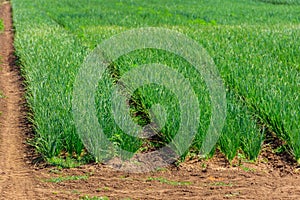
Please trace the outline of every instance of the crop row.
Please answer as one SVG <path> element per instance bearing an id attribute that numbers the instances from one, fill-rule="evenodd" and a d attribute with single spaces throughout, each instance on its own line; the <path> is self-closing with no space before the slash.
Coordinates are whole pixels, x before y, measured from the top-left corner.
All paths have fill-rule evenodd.
<path id="1" fill-rule="evenodd" d="M 251 1 L 226 1 L 234 6 L 223 6 L 216 12 L 209 12 L 215 3 L 206 2 L 206 9 L 201 9 L 204 5 L 191 2 L 186 3 L 157 1 L 145 2 L 102 1 L 74 2 L 69 0 L 49 1 L 13 0 L 15 26 L 17 31 L 15 46 L 22 65 L 22 71 L 26 79 L 28 103 L 31 109 L 31 118 L 36 134 L 34 144 L 39 152 L 46 158 L 50 158 L 67 154 L 79 158 L 84 154 L 84 147 L 76 131 L 72 111 L 72 96 L 74 80 L 84 59 L 98 43 L 115 34 L 132 27 L 147 26 L 162 26 L 183 32 L 204 46 L 213 58 L 226 84 L 227 92 L 227 119 L 217 146 L 231 161 L 235 156 L 240 149 L 249 159 L 256 159 L 260 151 L 264 136 L 263 126 L 267 126 L 286 142 L 291 152 L 298 161 L 300 157 L 299 115 L 300 111 L 299 88 L 299 50 L 299 19 L 296 14 L 296 8 L 275 6 Z M 124 74 L 139 65 L 153 63 L 161 63 L 171 66 L 188 78 L 197 96 L 201 110 L 200 127 L 190 149 L 197 153 L 200 149 L 209 124 L 211 112 L 209 96 L 206 86 L 201 77 L 197 76 L 188 63 L 172 54 L 159 50 L 144 50 L 131 53 L 112 63 L 113 68 L 107 72 L 107 78 L 98 83 L 97 103 L 98 109 L 98 119 L 106 135 L 113 144 L 131 152 L 136 152 L 142 147 L 158 147 L 171 141 L 178 129 L 180 113 L 177 101 L 168 90 L 154 85 L 141 88 L 135 92 L 131 99 L 131 115 L 137 124 L 144 125 L 151 122 L 149 107 L 158 102 L 167 107 L 167 121 L 159 136 L 158 141 L 150 141 L 130 137 L 117 126 L 109 109 L 111 104 L 110 92 L 114 83 Z M 240 9 L 241 5 L 249 7 L 247 11 Z M 283 15 L 287 10 L 291 11 L 289 15 Z M 258 15 L 268 10 L 268 14 Z M 119 152 L 110 152 L 115 155 Z"/>

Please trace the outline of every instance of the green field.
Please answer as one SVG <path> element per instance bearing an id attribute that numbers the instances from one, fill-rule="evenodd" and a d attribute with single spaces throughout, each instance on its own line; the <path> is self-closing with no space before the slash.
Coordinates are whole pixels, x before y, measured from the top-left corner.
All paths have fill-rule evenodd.
<path id="1" fill-rule="evenodd" d="M 45 159 L 51 162 L 55 158 L 71 157 L 80 160 L 89 157 L 76 131 L 72 111 L 72 97 L 75 78 L 84 59 L 98 44 L 114 35 L 133 28 L 144 27 L 163 27 L 181 32 L 193 39 L 203 46 L 213 59 L 225 83 L 227 92 L 227 117 L 220 139 L 208 156 L 212 156 L 217 147 L 231 161 L 239 153 L 254 161 L 260 153 L 266 132 L 271 132 L 284 141 L 284 147 L 300 164 L 300 39 L 300 1 L 285 0 L 261 1 L 256 0 L 180 1 L 153 0 L 149 1 L 97 0 L 74 1 L 70 0 L 38 0 L 12 0 L 14 25 L 16 29 L 15 43 L 16 53 L 19 59 L 27 90 L 26 98 L 30 108 L 29 117 L 34 127 L 35 137 L 31 142 Z M 199 107 L 201 108 L 199 128 L 190 150 L 190 154 L 198 154 L 209 124 L 211 109 L 209 94 L 204 82 L 186 61 L 171 53 L 155 49 L 145 49 L 132 52 L 114 61 L 106 72 L 104 78 L 99 82 L 96 102 L 98 120 L 105 134 L 114 145 L 133 153 L 163 146 L 173 139 L 180 125 L 180 112 L 177 99 L 173 97 L 172 92 L 160 86 L 150 85 L 135 90 L 130 100 L 131 115 L 137 124 L 144 125 L 151 123 L 150 107 L 156 103 L 164 105 L 167 112 L 165 125 L 154 142 L 129 136 L 117 126 L 110 111 L 112 87 L 124 74 L 142 64 L 161 63 L 170 66 L 188 78 L 199 100 Z M 120 152 L 113 150 L 109 154 L 119 156 Z M 189 153 L 185 152 L 183 157 Z"/>

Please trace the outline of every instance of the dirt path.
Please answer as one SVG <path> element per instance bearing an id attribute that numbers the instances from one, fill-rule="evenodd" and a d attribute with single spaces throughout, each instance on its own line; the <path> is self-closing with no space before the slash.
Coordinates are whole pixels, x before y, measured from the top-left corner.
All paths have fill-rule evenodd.
<path id="1" fill-rule="evenodd" d="M 14 65 L 13 48 L 13 37 L 10 5 L 6 3 L 2 4 L 0 0 L 0 18 L 4 19 L 5 29 L 4 33 L 0 33 L 0 54 L 2 58 L 0 64 L 0 91 L 4 92 L 5 98 L 0 98 L 0 141 L 0 199 L 78 199 L 86 196 L 93 197 L 102 197 L 106 196 L 112 199 L 237 199 L 300 199 L 300 181 L 299 168 L 288 162 L 280 155 L 276 155 L 267 143 L 257 163 L 244 162 L 234 167 L 230 167 L 223 157 L 219 155 L 208 161 L 189 161 L 181 164 L 178 168 L 162 169 L 158 171 L 140 174 L 131 174 L 113 170 L 100 164 L 91 164 L 71 169 L 63 169 L 56 167 L 35 167 L 26 161 L 29 154 L 25 143 L 29 130 L 26 121 L 26 113 L 24 107 L 22 80 L 19 74 L 19 69 Z"/>
<path id="2" fill-rule="evenodd" d="M 9 3 L 3 3 L 0 9 L 0 16 L 4 21 L 5 28 L 4 33 L 0 34 L 0 49 L 1 63 L 0 65 L 2 69 L 0 72 L 0 89 L 5 97 L 0 99 L 0 110 L 1 112 L 0 121 L 0 195 L 1 199 L 30 199 L 34 196 L 32 172 L 29 169 L 25 162 L 25 147 L 23 143 L 25 142 L 25 134 L 27 129 L 25 122 L 24 124 L 25 116 L 24 110 L 22 105 L 24 104 L 22 82 L 18 70 L 13 62 L 13 38 L 11 16 L 11 9 Z"/>

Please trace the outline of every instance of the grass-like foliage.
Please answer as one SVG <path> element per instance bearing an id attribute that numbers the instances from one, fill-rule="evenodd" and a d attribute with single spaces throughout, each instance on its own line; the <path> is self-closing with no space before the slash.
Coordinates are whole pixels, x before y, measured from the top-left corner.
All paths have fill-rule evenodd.
<path id="1" fill-rule="evenodd" d="M 227 88 L 227 104 L 228 110 L 226 122 L 216 148 L 220 149 L 230 161 L 240 152 L 247 158 L 255 161 L 260 151 L 264 138 L 264 130 L 259 127 L 268 127 L 287 143 L 288 150 L 300 163 L 300 105 L 299 101 L 300 87 L 300 57 L 299 6 L 266 4 L 260 1 L 241 0 L 193 1 L 175 1 L 159 0 L 147 1 L 87 0 L 79 1 L 65 0 L 41 1 L 27 0 L 13 0 L 14 22 L 16 28 L 15 47 L 22 65 L 22 72 L 26 80 L 27 93 L 26 97 L 31 111 L 30 119 L 33 124 L 36 135 L 34 143 L 38 152 L 48 160 L 55 162 L 66 155 L 82 161 L 86 151 L 76 131 L 72 111 L 72 100 L 73 84 L 79 68 L 87 55 L 103 40 L 113 35 L 134 27 L 155 26 L 165 27 L 179 31 L 194 39 L 206 49 L 214 60 Z M 178 129 L 180 116 L 178 101 L 170 91 L 159 85 L 147 85 L 134 91 L 129 101 L 131 117 L 136 124 L 145 125 L 152 122 L 150 106 L 159 103 L 164 106 L 166 113 L 164 126 L 155 139 L 149 140 L 132 137 L 124 132 L 117 126 L 110 111 L 111 99 L 111 89 L 124 74 L 142 64 L 159 63 L 170 66 L 188 78 L 198 98 L 201 112 L 199 128 L 190 150 L 198 154 L 208 127 L 211 114 L 211 108 L 208 90 L 203 80 L 186 61 L 173 54 L 160 50 L 148 49 L 129 53 L 112 63 L 99 83 L 96 98 L 98 120 L 106 135 L 113 144 L 131 152 L 151 149 L 163 146 L 171 141 Z M 118 157 L 119 152 L 110 152 Z"/>
<path id="2" fill-rule="evenodd" d="M 0 98 L 4 98 L 5 96 L 1 90 L 0 91 Z"/>
<path id="3" fill-rule="evenodd" d="M 0 31 L 1 33 L 4 29 L 4 24 L 2 19 L 0 19 Z"/>
<path id="4" fill-rule="evenodd" d="M 52 178 L 45 180 L 45 182 L 60 183 L 60 182 L 69 181 L 84 180 L 86 180 L 90 177 L 88 175 L 78 176 L 73 175 L 71 176 L 64 176 Z"/>
<path id="5" fill-rule="evenodd" d="M 79 200 L 109 200 L 109 198 L 105 196 L 101 197 L 99 197 L 95 196 L 91 197 L 87 195 L 84 196 L 79 198 L 81 199 Z"/>
<path id="6" fill-rule="evenodd" d="M 300 1 L 298 0 L 258 0 L 260 1 L 272 4 L 279 5 L 281 4 L 294 5 L 292 4 L 296 5 L 300 5 Z"/>
<path id="7" fill-rule="evenodd" d="M 175 186 L 188 185 L 192 185 L 192 182 L 186 181 L 177 181 L 169 180 L 165 178 L 161 177 L 150 177 L 145 181 L 157 181 L 161 183 L 170 185 Z"/>

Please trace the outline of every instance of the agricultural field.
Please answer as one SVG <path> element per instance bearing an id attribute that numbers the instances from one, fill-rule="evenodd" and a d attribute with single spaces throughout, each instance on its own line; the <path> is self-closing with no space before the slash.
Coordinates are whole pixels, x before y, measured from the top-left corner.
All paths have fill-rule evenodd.
<path id="1" fill-rule="evenodd" d="M 87 181 L 93 178 L 93 173 L 78 173 L 81 169 L 94 163 L 113 162 L 115 158 L 127 159 L 139 155 L 143 155 L 169 145 L 175 148 L 179 156 L 174 162 L 176 166 L 184 165 L 192 160 L 204 160 L 200 170 L 206 171 L 207 163 L 214 163 L 222 156 L 231 167 L 243 166 L 242 162 L 258 164 L 262 160 L 267 163 L 266 149 L 273 154 L 289 159 L 292 166 L 300 166 L 300 8 L 300 0 L 216 0 L 182 1 L 152 0 L 148 1 L 136 0 L 129 1 L 117 0 L 83 0 L 79 1 L 65 0 L 11 0 L 13 15 L 15 55 L 23 77 L 26 90 L 25 96 L 28 107 L 28 116 L 34 135 L 27 142 L 33 147 L 38 160 L 46 165 L 57 166 L 51 173 L 60 175 L 61 168 L 70 168 L 79 167 L 75 174 L 68 176 L 50 177 L 45 181 L 57 184 L 68 181 Z M 92 126 L 83 127 L 85 114 L 76 115 L 77 86 L 78 75 L 89 57 L 100 44 L 127 31 L 147 27 L 169 29 L 194 41 L 203 48 L 212 59 L 224 86 L 225 105 L 218 108 L 214 107 L 211 89 L 204 77 L 200 75 L 191 63 L 178 54 L 159 48 L 148 48 L 133 50 L 111 61 L 96 84 L 89 84 L 97 91 L 92 95 L 95 106 L 96 120 L 110 145 L 99 142 L 100 150 L 95 151 L 85 143 L 92 142 L 101 137 L 93 138 L 98 129 Z M 117 84 L 121 85 L 127 79 L 137 83 L 142 78 L 138 71 L 153 63 L 160 64 L 153 66 L 153 72 L 165 72 L 160 75 L 163 84 L 147 84 L 135 89 L 122 87 L 120 92 L 127 97 L 128 115 L 117 120 L 111 108 L 117 104 L 112 92 Z M 143 177 L 142 183 L 149 186 L 149 182 L 170 185 L 167 187 L 194 187 L 199 190 L 207 185 L 193 186 L 201 180 L 192 177 L 189 181 L 179 180 L 173 181 L 164 173 L 164 169 L 156 169 L 162 177 Z M 136 137 L 135 129 L 122 124 L 127 116 L 135 124 L 153 129 L 156 134 L 152 137 Z M 197 101 L 196 106 L 191 95 L 183 95 L 183 100 L 176 96 L 170 85 L 184 90 L 191 87 Z M 215 138 L 215 145 L 202 151 L 211 127 L 219 132 Z M 213 114 L 220 112 L 224 107 L 226 111 L 224 122 L 211 123 Z M 210 187 L 231 187 L 235 184 L 218 179 L 217 185 L 208 185 Z M 191 122 L 181 139 L 177 139 L 176 135 L 182 128 L 184 122 Z M 163 66 L 167 66 L 181 75 L 168 77 Z M 191 126 L 196 127 L 195 134 L 189 142 Z M 79 129 L 87 132 L 86 138 L 79 134 Z M 138 176 L 129 180 L 139 185 Z M 131 39 L 124 38 L 124 44 L 130 43 Z M 115 45 L 115 49 L 122 49 L 122 45 Z M 251 171 L 251 168 L 243 167 L 243 171 Z M 230 193 L 231 198 L 241 193 Z M 102 187 L 101 194 L 109 191 Z M 180 76 L 189 82 L 187 86 Z M 176 172 L 167 172 L 173 177 Z M 92 80 L 87 79 L 82 82 L 87 83 Z M 193 118 L 199 119 L 195 124 Z M 0 18 L 0 33 L 2 24 Z M 132 165 L 139 166 L 140 162 Z M 135 76 L 128 76 L 132 72 Z M 87 121 L 93 121 L 92 117 Z"/>
<path id="2" fill-rule="evenodd" d="M 86 56 L 99 44 L 104 40 L 123 31 L 140 27 L 163 27 L 182 32 L 201 44 L 212 57 L 225 83 L 227 92 L 227 118 L 220 138 L 217 144 L 207 156 L 212 156 L 216 148 L 223 152 L 230 162 L 239 152 L 250 160 L 255 160 L 259 154 L 267 131 L 284 141 L 280 148 L 294 156 L 295 160 L 300 161 L 299 115 L 300 111 L 299 97 L 300 83 L 299 68 L 300 58 L 299 23 L 300 19 L 297 1 L 281 1 L 281 5 L 274 5 L 269 2 L 245 1 L 234 2 L 229 0 L 221 2 L 232 6 L 217 6 L 218 2 L 206 1 L 195 2 L 167 1 L 85 1 L 75 2 L 66 0 L 60 1 L 43 1 L 35 2 L 28 0 L 23 1 L 13 0 L 13 5 L 16 34 L 15 47 L 22 66 L 22 72 L 26 80 L 27 100 L 31 110 L 30 118 L 36 134 L 33 144 L 41 155 L 50 162 L 54 162 L 65 156 L 81 160 L 88 155 L 76 131 L 72 110 L 72 99 L 73 85 L 78 71 Z M 151 49 L 132 52 L 116 60 L 106 78 L 98 82 L 97 106 L 99 123 L 103 126 L 104 132 L 111 142 L 133 153 L 140 150 L 159 146 L 170 142 L 179 126 L 180 111 L 171 93 L 157 86 L 144 87 L 137 90 L 132 97 L 131 111 L 136 123 L 143 125 L 150 123 L 149 109 L 154 102 L 159 102 L 167 106 L 170 116 L 160 134 L 159 143 L 130 137 L 116 125 L 110 113 L 110 92 L 114 82 L 136 66 L 151 63 L 161 63 L 173 66 L 188 78 L 200 102 L 201 118 L 198 131 L 190 148 L 191 155 L 198 154 L 209 124 L 211 109 L 209 95 L 203 78 L 198 76 L 185 61 L 166 51 Z M 158 97 L 157 90 L 164 94 Z M 185 153 L 183 158 L 189 154 Z"/>

